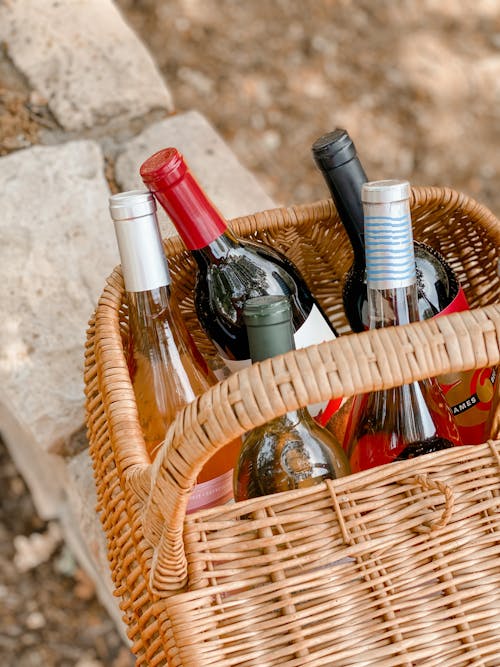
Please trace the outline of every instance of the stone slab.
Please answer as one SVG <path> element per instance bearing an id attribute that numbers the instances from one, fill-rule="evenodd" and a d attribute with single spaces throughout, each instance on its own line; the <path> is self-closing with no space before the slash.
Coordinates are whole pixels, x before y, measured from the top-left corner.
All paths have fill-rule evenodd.
<path id="1" fill-rule="evenodd" d="M 30 490 L 31 495 L 38 514 L 43 520 L 47 521 L 58 517 L 64 502 L 65 494 L 64 490 L 66 475 L 64 459 L 60 456 L 43 451 L 38 445 L 35 434 L 23 426 L 16 417 L 15 412 L 6 402 L 6 398 L 3 394 L 0 400 L 0 427 L 1 435 L 17 468 L 22 475 Z"/>
<path id="2" fill-rule="evenodd" d="M 0 222 L 0 289 L 2 308 L 0 324 L 0 402 L 35 448 L 54 453 L 61 451 L 84 422 L 83 393 L 83 356 L 86 326 L 107 276 L 118 261 L 116 242 L 107 207 L 109 192 L 104 175 L 104 162 L 100 147 L 92 141 L 77 141 L 54 147 L 34 147 L 0 158 L 0 178 L 3 194 Z"/>
<path id="3" fill-rule="evenodd" d="M 197 180 L 214 203 L 227 219 L 253 213 L 276 206 L 254 176 L 239 161 L 230 148 L 205 118 L 195 110 L 174 115 L 152 125 L 126 144 L 118 156 L 115 165 L 115 176 L 118 184 L 124 190 L 144 188 L 139 172 L 140 166 L 145 159 L 160 149 L 173 146 L 180 150 Z M 175 235 L 175 230 L 161 211 L 159 216 L 163 235 L 168 236 Z"/>
<path id="4" fill-rule="evenodd" d="M 96 0 L 53 2 L 46 0 L 12 0 L 0 3 L 0 40 L 6 43 L 9 56 L 28 79 L 32 87 L 47 100 L 51 111 L 65 130 L 80 130 L 102 124 L 121 116 L 125 118 L 137 117 L 155 109 L 173 110 L 171 96 L 151 56 L 137 36 L 125 21 L 112 0 Z"/>

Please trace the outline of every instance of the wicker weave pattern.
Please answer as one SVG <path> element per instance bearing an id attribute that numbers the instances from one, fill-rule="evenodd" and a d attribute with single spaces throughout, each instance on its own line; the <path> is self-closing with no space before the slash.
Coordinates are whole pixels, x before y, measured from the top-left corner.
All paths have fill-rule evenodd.
<path id="1" fill-rule="evenodd" d="M 396 329 L 349 336 L 252 367 L 210 390 L 178 415 L 153 466 L 147 459 L 123 352 L 128 330 L 120 270 L 110 277 L 89 330 L 86 358 L 87 419 L 102 521 L 107 534 L 111 571 L 140 664 L 165 665 L 167 651 L 172 665 L 373 665 L 496 664 L 493 655 L 500 645 L 498 575 L 498 452 L 494 444 L 443 452 L 311 489 L 184 516 L 187 497 L 198 472 L 212 451 L 240 433 L 290 409 L 333 396 L 348 395 L 447 371 L 491 365 L 499 361 L 500 306 L 492 305 L 474 311 Z M 500 223 L 483 207 L 450 189 L 414 189 L 412 207 L 416 239 L 426 240 L 443 253 L 459 273 L 473 307 L 499 302 L 500 282 L 496 269 L 500 232 Z M 239 234 L 257 237 L 285 251 L 296 262 L 338 330 L 347 331 L 340 302 L 340 279 L 352 260 L 347 241 L 330 201 L 266 212 L 233 222 Z M 193 266 L 178 239 L 165 242 L 174 283 L 183 310 L 205 354 L 213 350 L 197 326 L 192 304 Z M 331 565 L 346 555 L 354 559 L 339 565 Z M 481 570 L 481 587 L 474 579 Z"/>
<path id="2" fill-rule="evenodd" d="M 462 450 L 392 466 L 389 475 L 382 469 L 356 475 L 356 479 L 326 484 L 299 494 L 293 491 L 263 503 L 258 501 L 187 519 L 185 539 L 193 591 L 171 597 L 167 604 L 184 665 L 333 665 L 340 667 L 347 664 L 414 665 L 468 664 L 475 651 L 488 664 L 497 664 L 500 600 L 500 563 L 492 559 L 500 547 L 500 524 L 498 482 L 500 460 L 496 443 L 475 448 L 465 456 Z M 186 626 L 186 618 L 197 619 L 195 628 Z"/>

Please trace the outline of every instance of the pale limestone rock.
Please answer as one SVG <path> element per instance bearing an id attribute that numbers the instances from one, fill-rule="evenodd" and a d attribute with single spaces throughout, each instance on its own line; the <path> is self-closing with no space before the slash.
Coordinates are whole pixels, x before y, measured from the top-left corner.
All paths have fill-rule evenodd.
<path id="1" fill-rule="evenodd" d="M 0 404 L 10 426 L 4 435 L 10 449 L 23 456 L 24 461 L 15 460 L 23 473 L 35 463 L 50 466 L 45 473 L 41 470 L 37 477 L 45 475 L 51 493 L 49 478 L 57 488 L 57 475 L 51 469 L 50 458 L 39 457 L 40 452 L 59 452 L 84 421 L 83 358 L 86 326 L 107 276 L 118 261 L 114 232 L 107 208 L 109 192 L 103 172 L 103 157 L 98 144 L 88 141 L 76 141 L 54 147 L 35 147 L 0 158 L 0 180 L 4 188 L 0 226 L 2 242 L 0 268 L 2 315 L 0 322 Z M 11 442 L 21 437 L 23 443 Z"/>
<path id="2" fill-rule="evenodd" d="M 274 202 L 265 192 L 254 176 L 240 163 L 232 151 L 203 116 L 194 110 L 184 113 L 175 115 L 152 125 L 126 145 L 116 161 L 116 180 L 123 190 L 144 188 L 139 172 L 142 162 L 152 154 L 161 149 L 171 146 L 176 147 L 184 156 L 193 174 L 212 201 L 227 219 L 274 207 Z M 159 211 L 163 235 L 170 236 L 175 234 L 173 226 L 166 222 L 166 215 Z"/>
<path id="3" fill-rule="evenodd" d="M 79 130 L 107 122 L 119 116 L 127 118 L 140 116 L 154 109 L 173 110 L 171 96 L 153 60 L 143 44 L 125 21 L 111 0 L 96 0 L 52 2 L 45 0 L 11 0 L 0 4 L 0 39 L 6 43 L 9 55 L 37 92 L 47 99 L 51 110 L 65 130 Z"/>

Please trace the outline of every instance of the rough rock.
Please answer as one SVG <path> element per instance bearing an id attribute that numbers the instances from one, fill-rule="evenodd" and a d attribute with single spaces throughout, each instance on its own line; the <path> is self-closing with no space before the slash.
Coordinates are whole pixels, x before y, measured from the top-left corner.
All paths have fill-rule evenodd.
<path id="1" fill-rule="evenodd" d="M 118 260 L 114 234 L 107 209 L 108 189 L 104 174 L 103 156 L 98 144 L 88 141 L 77 141 L 53 147 L 34 147 L 0 158 L 0 179 L 8 196 L 4 197 L 0 225 L 2 244 L 0 270 L 2 317 L 0 324 L 0 411 L 2 415 L 2 432 L 16 461 L 36 496 L 36 487 L 47 496 L 43 502 L 37 497 L 39 511 L 44 517 L 52 515 L 51 504 L 58 504 L 58 481 L 63 463 L 58 457 L 45 455 L 59 453 L 83 424 L 83 350 L 86 326 L 106 277 Z"/>
<path id="2" fill-rule="evenodd" d="M 87 0 L 83 2 L 58 2 L 46 0 L 24 0 L 0 3 L 0 39 L 7 44 L 8 53 L 16 65 L 29 80 L 36 92 L 48 100 L 50 109 L 65 130 L 80 130 L 104 123 L 121 116 L 128 118 L 139 116 L 155 109 L 173 110 L 170 94 L 146 48 L 124 20 L 111 0 Z"/>
<path id="3" fill-rule="evenodd" d="M 140 166 L 145 159 L 158 150 L 171 146 L 178 148 L 185 158 L 194 175 L 202 187 L 224 216 L 228 219 L 274 207 L 274 202 L 265 192 L 254 176 L 244 167 L 221 137 L 201 114 L 195 111 L 190 111 L 185 113 L 175 115 L 152 125 L 128 143 L 117 159 L 115 169 L 116 179 L 120 187 L 125 190 L 144 188 L 139 172 Z M 172 225 L 166 222 L 166 217 L 160 210 L 159 217 L 162 224 L 162 232 L 167 236 L 174 235 L 175 231 Z"/>

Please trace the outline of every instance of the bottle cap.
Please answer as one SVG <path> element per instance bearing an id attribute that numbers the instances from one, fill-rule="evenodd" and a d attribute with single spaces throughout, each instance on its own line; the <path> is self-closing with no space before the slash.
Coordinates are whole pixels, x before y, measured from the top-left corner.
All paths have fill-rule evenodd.
<path id="1" fill-rule="evenodd" d="M 156 203 L 152 194 L 146 190 L 133 190 L 112 195 L 109 199 L 109 208 L 112 219 L 115 221 L 141 217 L 145 215 L 150 215 L 156 212 Z"/>
<path id="2" fill-rule="evenodd" d="M 152 194 L 147 191 L 135 190 L 112 195 L 109 199 L 109 207 L 115 230 L 121 261 L 126 292 L 139 292 L 153 290 L 170 284 L 170 279 L 167 260 L 163 247 L 156 214 L 156 203 Z"/>
<path id="3" fill-rule="evenodd" d="M 361 196 L 364 203 L 388 203 L 397 202 L 409 199 L 410 195 L 410 185 L 408 181 L 404 180 L 383 180 L 379 181 L 374 181 L 363 184 Z"/>
<path id="4" fill-rule="evenodd" d="M 248 299 L 245 304 L 243 311 L 243 316 L 246 327 L 251 358 L 253 362 L 260 361 L 295 349 L 291 315 L 291 306 L 288 298 L 281 295 L 267 295 Z"/>
<path id="5" fill-rule="evenodd" d="M 145 185 L 155 191 L 162 188 L 171 186 L 183 178 L 187 171 L 187 166 L 182 156 L 174 146 L 160 150 L 147 159 L 140 167 L 140 174 Z"/>
<path id="6" fill-rule="evenodd" d="M 368 288 L 379 289 L 391 289 L 410 286 L 416 282 L 416 273 L 411 216 L 409 202 L 410 187 L 408 181 L 388 180 L 364 183 L 362 189 L 366 250 L 367 284 Z"/>
<path id="7" fill-rule="evenodd" d="M 267 326 L 289 322 L 291 317 L 291 306 L 288 298 L 284 296 L 274 295 L 267 295 L 247 299 L 244 306 L 243 315 L 246 326 Z"/>
<path id="8" fill-rule="evenodd" d="M 338 128 L 319 137 L 312 145 L 312 152 L 315 161 L 320 168 L 326 170 L 333 169 L 347 162 L 356 157 L 356 149 L 352 140 L 345 129 Z"/>

